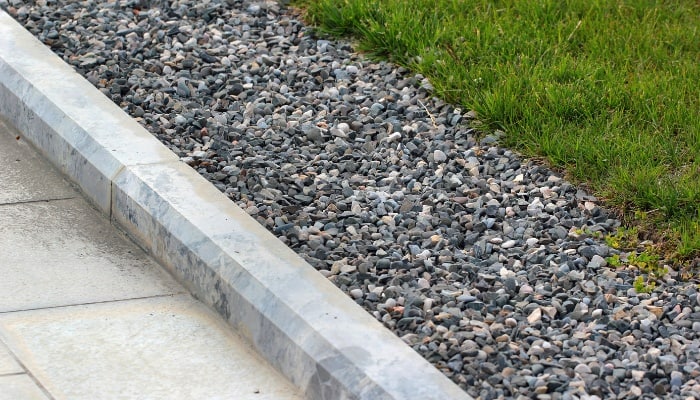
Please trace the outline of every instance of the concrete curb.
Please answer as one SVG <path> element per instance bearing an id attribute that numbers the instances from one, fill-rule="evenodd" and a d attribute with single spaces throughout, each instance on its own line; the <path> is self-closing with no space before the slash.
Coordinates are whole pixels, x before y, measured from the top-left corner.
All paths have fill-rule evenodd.
<path id="1" fill-rule="evenodd" d="M 178 161 L 174 154 L 6 14 L 0 10 L 0 115 L 11 123 L 53 163 L 79 186 L 87 197 L 130 235 L 200 299 L 217 310 L 257 351 L 286 376 L 311 399 L 470 399 L 468 395 L 379 323 L 192 169 Z"/>

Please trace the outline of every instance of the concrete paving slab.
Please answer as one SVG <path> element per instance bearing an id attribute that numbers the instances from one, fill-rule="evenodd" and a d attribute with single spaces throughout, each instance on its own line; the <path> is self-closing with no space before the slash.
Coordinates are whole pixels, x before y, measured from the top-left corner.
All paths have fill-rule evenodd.
<path id="1" fill-rule="evenodd" d="M 11 313 L 0 314 L 0 336 L 24 362 L 26 367 L 55 399 L 87 400 L 100 399 L 177 399 L 302 400 L 299 391 L 280 374 L 269 366 L 212 311 L 188 295 L 172 296 Z"/>
<path id="2" fill-rule="evenodd" d="M 0 400 L 50 400 L 28 375 L 24 374 L 18 375 L 0 376 Z"/>
<path id="3" fill-rule="evenodd" d="M 26 372 L 22 368 L 17 362 L 14 357 L 7 348 L 1 341 L 0 344 L 0 375 L 17 374 Z"/>
<path id="4" fill-rule="evenodd" d="M 0 273 L 3 277 L 0 281 L 0 312 L 30 309 L 180 293 L 185 290 L 139 248 L 116 230 L 103 215 L 93 208 L 82 198 L 44 202 L 0 205 Z"/>
<path id="5" fill-rule="evenodd" d="M 0 164 L 4 170 L 0 177 L 0 204 L 7 203 L 69 198 L 77 196 L 77 192 L 68 183 L 44 158 L 40 157 L 19 132 L 0 119 Z"/>

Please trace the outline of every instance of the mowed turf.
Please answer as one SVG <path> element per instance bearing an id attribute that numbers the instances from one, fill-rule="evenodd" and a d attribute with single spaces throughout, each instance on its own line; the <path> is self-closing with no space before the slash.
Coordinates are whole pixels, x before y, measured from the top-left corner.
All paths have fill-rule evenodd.
<path id="1" fill-rule="evenodd" d="M 307 0 L 300 3 L 309 22 L 323 32 L 355 38 L 358 50 L 410 68 L 429 78 L 437 96 L 477 113 L 485 131 L 498 128 L 507 132 L 500 144 L 518 149 L 526 156 L 546 158 L 554 167 L 563 167 L 570 179 L 586 184 L 609 205 L 622 211 L 625 222 L 642 221 L 641 229 L 665 245 L 664 257 L 689 260 L 700 255 L 700 1 L 582 0 L 485 1 L 481 0 Z"/>

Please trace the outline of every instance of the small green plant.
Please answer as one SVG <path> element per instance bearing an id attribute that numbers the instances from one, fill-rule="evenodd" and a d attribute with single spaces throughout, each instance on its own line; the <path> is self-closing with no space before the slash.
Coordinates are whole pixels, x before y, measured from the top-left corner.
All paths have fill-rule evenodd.
<path id="1" fill-rule="evenodd" d="M 582 228 L 578 228 L 574 229 L 573 233 L 578 236 L 587 236 L 599 239 L 603 238 L 603 233 L 599 231 L 593 231 L 587 227 L 580 227 Z"/>
<path id="2" fill-rule="evenodd" d="M 619 254 L 615 254 L 611 256 L 606 258 L 607 264 L 614 268 L 621 267 L 623 263 Z"/>
<path id="3" fill-rule="evenodd" d="M 613 234 L 606 235 L 604 239 L 607 245 L 613 248 L 618 249 L 635 249 L 639 242 L 638 235 L 638 229 L 634 227 L 627 229 L 621 227 Z"/>
<path id="4" fill-rule="evenodd" d="M 650 293 L 655 289 L 656 285 L 655 280 L 663 276 L 668 273 L 668 269 L 661 265 L 659 254 L 654 247 L 648 246 L 643 252 L 629 254 L 627 258 L 627 263 L 631 266 L 638 268 L 643 275 L 640 275 L 635 278 L 634 285 L 635 290 L 639 293 Z M 646 279 L 642 276 L 646 276 Z"/>
<path id="5" fill-rule="evenodd" d="M 618 249 L 621 247 L 621 238 L 619 235 L 619 229 L 618 231 L 615 235 L 611 234 L 605 237 L 605 241 L 607 245 L 613 248 Z"/>
<path id="6" fill-rule="evenodd" d="M 648 281 L 650 282 L 645 282 L 644 278 L 640 275 L 635 279 L 633 284 L 634 288 L 637 293 L 650 293 L 655 289 L 656 285 L 656 283 L 652 280 Z"/>
<path id="7" fill-rule="evenodd" d="M 664 266 L 662 266 L 658 255 L 653 248 L 649 247 L 648 249 L 639 253 L 633 253 L 628 256 L 627 261 L 629 265 L 638 268 L 643 273 L 648 275 L 650 279 L 662 277 L 668 273 L 668 269 Z"/>
<path id="8" fill-rule="evenodd" d="M 664 269 L 659 267 L 659 256 L 651 251 L 649 250 L 637 254 L 633 253 L 629 255 L 627 260 L 629 264 L 639 268 L 642 272 L 651 274 L 659 276 L 657 275 L 661 274 L 662 275 L 666 272 L 663 272 Z"/>
<path id="9" fill-rule="evenodd" d="M 624 265 L 638 269 L 640 273 L 634 280 L 633 285 L 637 293 L 651 293 L 656 287 L 656 279 L 660 278 L 668 273 L 668 269 L 662 264 L 658 249 L 650 245 L 646 245 L 642 251 L 638 252 L 634 251 L 624 256 L 616 254 L 606 258 L 609 266 L 616 268 L 624 266 Z M 624 236 L 618 232 L 618 238 Z M 620 239 L 610 239 L 614 241 Z M 613 235 L 608 237 L 615 237 Z"/>

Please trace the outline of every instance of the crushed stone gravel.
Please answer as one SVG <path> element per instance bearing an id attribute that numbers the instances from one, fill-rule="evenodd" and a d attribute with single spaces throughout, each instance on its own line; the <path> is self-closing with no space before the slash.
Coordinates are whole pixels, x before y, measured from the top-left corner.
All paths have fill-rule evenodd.
<path id="1" fill-rule="evenodd" d="M 212 183 L 472 396 L 483 399 L 506 398 L 572 399 L 699 398 L 700 295 L 695 284 L 680 282 L 672 269 L 651 293 L 637 293 L 632 284 L 639 271 L 608 266 L 608 257 L 620 253 L 602 239 L 621 224 L 590 195 L 547 168 L 497 145 L 499 133 L 477 137 L 471 113 L 433 98 L 431 85 L 424 77 L 387 63 L 372 61 L 354 53 L 349 43 L 315 37 L 293 12 L 277 3 L 230 0 L 42 0 L 34 1 L 0 0 L 0 6 Z"/>

